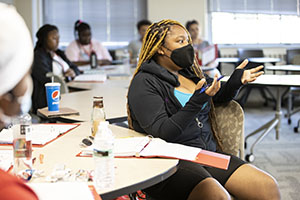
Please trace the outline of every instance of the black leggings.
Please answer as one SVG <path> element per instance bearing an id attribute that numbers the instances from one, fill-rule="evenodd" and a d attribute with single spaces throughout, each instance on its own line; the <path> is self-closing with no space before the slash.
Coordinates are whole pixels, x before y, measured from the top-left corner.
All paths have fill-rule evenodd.
<path id="1" fill-rule="evenodd" d="M 213 177 L 215 179 L 224 186 L 227 181 L 234 171 L 242 165 L 246 163 L 237 157 L 231 155 L 230 163 L 227 170 L 219 169 L 217 168 L 204 166 L 200 164 L 192 162 L 180 160 L 178 166 L 176 173 L 167 179 L 159 183 L 144 190 L 148 194 L 152 197 L 156 199 L 169 200 L 183 200 L 187 199 L 189 195 L 197 184 L 198 184 L 203 180 L 209 177 Z"/>

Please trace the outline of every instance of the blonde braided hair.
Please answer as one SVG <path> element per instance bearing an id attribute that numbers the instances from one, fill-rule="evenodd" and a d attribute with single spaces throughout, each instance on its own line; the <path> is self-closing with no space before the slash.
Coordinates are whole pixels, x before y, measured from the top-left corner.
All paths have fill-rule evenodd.
<path id="1" fill-rule="evenodd" d="M 142 64 L 143 63 L 153 58 L 162 45 L 163 45 L 165 37 L 167 36 L 168 32 L 173 25 L 177 25 L 184 29 L 188 34 L 189 43 L 191 44 L 192 42 L 190 35 L 186 28 L 181 24 L 178 22 L 174 20 L 166 19 L 167 20 L 162 20 L 156 23 L 154 23 L 149 26 L 143 39 L 142 45 L 139 56 L 139 60 L 132 79 L 135 77 L 135 76 L 139 71 Z M 216 133 L 217 133 L 216 118 L 214 106 L 212 102 L 211 103 L 211 110 L 209 115 L 211 119 L 213 132 L 216 139 L 219 147 L 222 149 L 221 145 L 220 140 Z M 194 65 L 191 67 L 194 73 L 200 78 L 204 78 L 204 76 L 200 66 L 196 58 L 196 56 L 194 60 Z M 127 103 L 128 124 L 130 129 L 133 129 L 132 124 L 132 120 L 131 120 L 129 104 Z"/>

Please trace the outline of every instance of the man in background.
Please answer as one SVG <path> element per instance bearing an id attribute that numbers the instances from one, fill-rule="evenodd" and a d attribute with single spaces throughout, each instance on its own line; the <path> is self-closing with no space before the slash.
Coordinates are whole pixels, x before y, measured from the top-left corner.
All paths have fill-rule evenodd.
<path id="1" fill-rule="evenodd" d="M 148 27 L 152 24 L 149 20 L 142 20 L 137 23 L 137 27 L 139 35 L 140 36 L 139 39 L 131 41 L 128 46 L 128 51 L 130 55 L 130 63 L 132 64 L 136 64 L 139 56 L 139 52 L 141 48 L 142 44 L 142 41 L 146 32 Z"/>

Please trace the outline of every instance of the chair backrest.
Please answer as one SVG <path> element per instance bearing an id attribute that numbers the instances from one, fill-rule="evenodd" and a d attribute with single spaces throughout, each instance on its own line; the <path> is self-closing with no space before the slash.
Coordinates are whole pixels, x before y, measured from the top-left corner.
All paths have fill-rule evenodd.
<path id="1" fill-rule="evenodd" d="M 300 49 L 287 49 L 286 58 L 286 60 L 287 64 L 291 64 L 300 65 Z"/>
<path id="2" fill-rule="evenodd" d="M 215 107 L 217 124 L 218 128 L 218 135 L 222 143 L 224 152 L 240 157 L 242 159 L 244 159 L 244 113 L 242 108 L 236 101 L 232 100 L 228 104 L 216 105 Z"/>
<path id="3" fill-rule="evenodd" d="M 247 58 L 254 57 L 264 57 L 263 50 L 261 49 L 238 49 L 238 56 L 240 60 L 243 60 Z"/>
<path id="4" fill-rule="evenodd" d="M 69 93 L 69 90 L 67 85 L 63 78 L 59 76 L 55 75 L 51 72 L 49 72 L 46 74 L 46 78 L 47 77 L 51 78 L 52 77 L 54 78 L 54 82 L 57 82 L 61 84 L 60 91 L 61 94 L 68 93 Z"/>

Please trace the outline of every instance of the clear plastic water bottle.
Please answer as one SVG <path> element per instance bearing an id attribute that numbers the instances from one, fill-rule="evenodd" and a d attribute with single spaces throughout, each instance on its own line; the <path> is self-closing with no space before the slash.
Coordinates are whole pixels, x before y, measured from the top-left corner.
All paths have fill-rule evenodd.
<path id="1" fill-rule="evenodd" d="M 14 159 L 13 172 L 19 177 L 25 180 L 30 180 L 32 175 L 32 154 L 31 133 L 31 116 L 28 114 L 22 114 L 15 118 L 14 118 L 12 122 L 13 124 L 12 128 L 13 132 L 13 145 Z"/>
<path id="2" fill-rule="evenodd" d="M 124 49 L 123 54 L 123 63 L 124 65 L 129 66 L 130 64 L 130 55 L 128 49 Z"/>
<path id="3" fill-rule="evenodd" d="M 93 159 L 94 157 L 95 166 L 94 179 L 95 187 L 98 189 L 104 189 L 112 187 L 114 184 L 114 156 L 113 152 L 114 144 L 114 138 L 112 132 L 109 128 L 108 125 L 109 124 L 106 120 L 105 122 L 100 122 L 99 128 L 94 140 Z"/>

